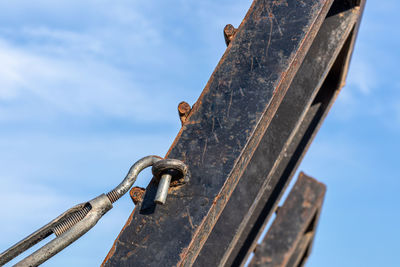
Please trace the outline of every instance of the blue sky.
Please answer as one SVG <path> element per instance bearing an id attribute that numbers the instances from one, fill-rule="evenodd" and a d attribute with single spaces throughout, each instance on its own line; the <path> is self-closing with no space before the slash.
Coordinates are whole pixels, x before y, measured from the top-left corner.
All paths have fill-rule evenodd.
<path id="1" fill-rule="evenodd" d="M 226 48 L 221 31 L 228 22 L 238 26 L 252 1 L 188 1 L 182 0 L 160 1 L 36 1 L 0 1 L 0 200 L 3 205 L 0 226 L 0 250 L 4 250 L 73 205 L 106 192 L 120 182 L 133 162 L 143 156 L 151 154 L 164 155 L 181 127 L 175 108 L 182 99 L 193 105 Z M 400 148 L 400 77 L 398 69 L 400 40 L 397 14 L 400 4 L 396 0 L 381 1 L 370 0 L 367 4 L 347 82 L 299 169 L 327 184 L 328 190 L 314 248 L 308 266 L 398 266 L 397 252 L 400 235 L 398 208 L 400 201 L 398 190 L 400 185 L 398 152 Z M 42 266 L 99 266 L 133 208 L 133 204 L 127 195 L 84 237 L 47 262 Z M 139 185 L 145 186 L 150 176 L 148 172 L 139 178 Z"/>

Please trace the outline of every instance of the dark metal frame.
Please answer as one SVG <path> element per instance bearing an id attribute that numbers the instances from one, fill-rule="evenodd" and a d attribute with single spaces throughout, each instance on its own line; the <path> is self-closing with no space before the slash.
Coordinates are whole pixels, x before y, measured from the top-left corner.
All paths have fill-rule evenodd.
<path id="1" fill-rule="evenodd" d="M 142 204 L 138 204 L 104 261 L 103 266 L 242 266 L 255 247 L 258 239 L 303 156 L 344 83 L 365 0 L 289 0 L 285 1 L 255 0 L 242 23 L 231 40 L 226 51 L 198 100 L 187 117 L 167 156 L 184 161 L 189 167 L 191 178 L 189 184 L 170 189 L 166 205 L 156 207 L 153 202 L 158 183 L 153 179 L 147 188 Z"/>
<path id="2" fill-rule="evenodd" d="M 262 242 L 257 245 L 254 256 L 247 267 L 300 267 L 304 265 L 311 251 L 312 245 L 326 190 L 326 186 L 301 172 L 299 177 L 282 206 L 277 211 L 277 215 Z"/>

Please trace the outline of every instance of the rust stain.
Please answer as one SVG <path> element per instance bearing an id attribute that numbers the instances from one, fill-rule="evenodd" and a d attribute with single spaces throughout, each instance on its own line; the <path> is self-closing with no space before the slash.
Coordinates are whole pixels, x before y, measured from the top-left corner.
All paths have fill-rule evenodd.
<path id="1" fill-rule="evenodd" d="M 287 7 L 288 6 L 288 2 L 285 0 L 274 0 L 273 3 L 274 6 L 282 6 L 282 5 Z"/>
<path id="2" fill-rule="evenodd" d="M 220 194 L 222 193 L 220 193 L 214 198 L 213 203 L 213 205 L 214 203 L 215 205 L 221 196 Z"/>
<path id="3" fill-rule="evenodd" d="M 226 45 L 228 46 L 231 42 L 235 36 L 237 32 L 237 30 L 233 25 L 229 24 L 227 24 L 224 28 L 223 33 L 224 31 L 224 37 Z"/>
<path id="4" fill-rule="evenodd" d="M 303 208 L 308 208 L 312 207 L 312 203 L 310 203 L 310 202 L 306 200 L 306 201 L 303 202 L 302 205 Z"/>
<path id="5" fill-rule="evenodd" d="M 190 121 L 186 120 L 184 124 L 186 125 L 197 124 L 201 123 L 203 121 L 197 120 L 199 121 Z"/>
<path id="6" fill-rule="evenodd" d="M 188 252 L 188 247 L 184 247 L 186 248 L 183 248 L 181 253 L 179 255 L 180 259 L 182 260 L 187 256 Z M 180 266 L 180 263 L 179 263 L 175 266 Z"/>
<path id="7" fill-rule="evenodd" d="M 178 112 L 181 122 L 182 126 L 186 121 L 188 116 L 192 109 L 190 105 L 187 102 L 183 101 L 179 103 L 178 108 Z"/>
<path id="8" fill-rule="evenodd" d="M 149 236 L 148 234 L 143 240 L 143 244 L 144 243 L 148 240 Z"/>
<path id="9" fill-rule="evenodd" d="M 145 188 L 139 187 L 133 187 L 130 191 L 129 193 L 131 198 L 135 205 L 143 201 L 144 196 L 145 192 Z"/>

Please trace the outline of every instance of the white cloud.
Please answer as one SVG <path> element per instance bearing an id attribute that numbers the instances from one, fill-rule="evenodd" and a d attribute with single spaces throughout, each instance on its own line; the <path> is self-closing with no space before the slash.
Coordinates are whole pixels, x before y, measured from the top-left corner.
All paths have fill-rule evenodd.
<path id="1" fill-rule="evenodd" d="M 63 2 L 55 4 L 46 0 L 39 5 L 33 5 L 26 1 L 20 1 L 20 9 L 11 4 L 2 3 L 3 10 L 7 10 L 6 22 L 0 31 L 0 59 L 2 63 L 0 70 L 0 99 L 8 101 L 8 106 L 0 106 L 0 120 L 22 120 L 49 117 L 55 118 L 61 114 L 76 116 L 93 116 L 97 114 L 142 120 L 168 120 L 171 113 L 165 113 L 171 103 L 178 103 L 179 93 L 172 95 L 168 92 L 171 88 L 167 80 L 168 74 L 165 74 L 164 82 L 159 80 L 157 73 L 171 72 L 171 78 L 185 76 L 185 67 L 193 58 L 189 55 L 184 56 L 179 39 L 171 39 L 171 34 L 196 27 L 196 36 L 179 36 L 186 39 L 194 37 L 195 42 L 201 36 L 209 36 L 209 29 L 223 23 L 236 23 L 229 18 L 235 18 L 237 26 L 250 3 L 237 2 L 227 5 L 225 3 L 176 1 L 180 4 L 174 5 L 176 12 L 192 11 L 188 25 L 182 24 L 169 27 L 169 16 L 163 9 L 171 4 L 161 3 L 124 2 L 115 4 L 91 2 Z M 222 27 L 217 32 L 223 48 Z M 18 15 L 22 17 L 17 22 L 12 19 Z M 189 89 L 182 87 L 179 92 L 184 92 Z M 156 108 L 149 111 L 149 104 Z M 175 66 L 175 72 L 170 68 L 171 64 Z M 173 82 L 175 89 L 178 82 Z M 223 14 L 217 11 L 225 10 Z M 200 86 L 196 92 L 200 92 Z"/>
<path id="2" fill-rule="evenodd" d="M 0 99 L 15 102 L 22 102 L 27 98 L 36 104 L 37 110 L 33 109 L 28 112 L 21 106 L 22 113 L 16 115 L 14 109 L 9 112 L 3 106 L 0 110 L 2 119 L 21 117 L 26 119 L 37 116 L 37 112 L 49 112 L 41 110 L 41 106 L 49 108 L 54 112 L 84 116 L 98 113 L 112 116 L 131 117 L 139 120 L 146 115 L 146 120 L 159 119 L 165 118 L 161 112 L 148 113 L 148 103 L 161 107 L 168 97 L 167 92 L 156 95 L 145 91 L 143 86 L 139 85 L 129 76 L 129 72 L 125 72 L 119 68 L 104 62 L 90 59 L 86 60 L 66 59 L 37 54 L 21 49 L 13 47 L 4 40 L 0 40 L 0 60 L 3 64 L 0 68 Z M 76 35 L 74 38 L 79 39 Z"/>

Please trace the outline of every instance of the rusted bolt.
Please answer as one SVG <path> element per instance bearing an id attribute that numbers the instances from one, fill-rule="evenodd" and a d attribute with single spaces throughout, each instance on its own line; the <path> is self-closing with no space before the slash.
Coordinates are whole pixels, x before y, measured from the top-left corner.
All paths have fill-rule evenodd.
<path id="1" fill-rule="evenodd" d="M 191 107 L 187 102 L 183 101 L 179 103 L 178 107 L 178 111 L 179 115 L 182 125 L 186 121 L 187 117 L 189 114 L 191 110 Z"/>
<path id="2" fill-rule="evenodd" d="M 237 31 L 237 29 L 231 24 L 227 24 L 224 28 L 224 36 L 226 45 L 228 46 L 230 42 L 231 42 L 235 35 Z"/>
<path id="3" fill-rule="evenodd" d="M 141 202 L 142 202 L 145 193 L 145 189 L 141 187 L 132 187 L 132 188 L 129 193 L 131 198 L 135 205 L 136 205 Z"/>

